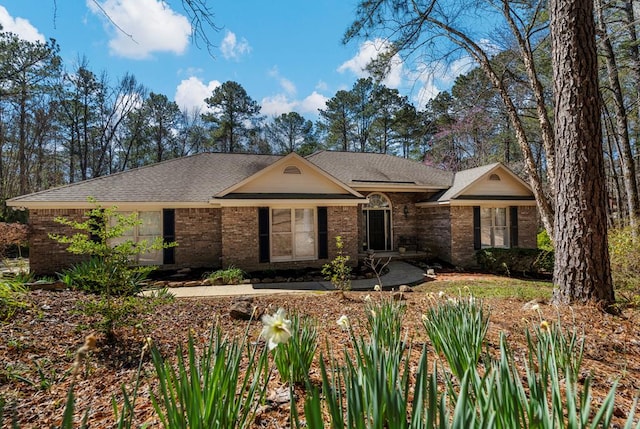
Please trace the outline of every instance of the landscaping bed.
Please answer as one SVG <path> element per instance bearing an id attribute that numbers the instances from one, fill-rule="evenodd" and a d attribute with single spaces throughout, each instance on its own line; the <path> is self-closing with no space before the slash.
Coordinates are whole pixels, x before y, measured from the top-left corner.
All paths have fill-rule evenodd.
<path id="1" fill-rule="evenodd" d="M 6 403 L 6 419 L 13 414 L 21 428 L 58 427 L 61 422 L 71 379 L 71 370 L 76 350 L 83 344 L 97 318 L 77 310 L 82 304 L 99 298 L 76 291 L 49 291 L 40 290 L 27 293 L 29 308 L 19 310 L 9 322 L 0 325 L 0 396 Z M 142 350 L 149 337 L 164 357 L 174 356 L 178 347 L 186 345 L 190 333 L 199 349 L 208 341 L 212 325 L 217 322 L 225 336 L 236 337 L 248 332 L 250 342 L 264 343 L 259 337 L 262 326 L 260 321 L 247 322 L 232 319 L 229 315 L 229 306 L 234 298 L 213 297 L 176 300 L 172 302 L 157 302 L 151 312 L 139 316 L 135 323 L 118 329 L 112 342 L 98 334 L 97 347 L 82 366 L 74 388 L 76 400 L 76 423 L 87 409 L 91 428 L 105 428 L 114 426 L 112 398 L 121 405 L 123 401 L 121 386 L 132 389 Z M 640 388 L 640 314 L 637 309 L 624 309 L 619 317 L 605 314 L 592 307 L 557 308 L 545 304 L 542 298 L 536 310 L 526 309 L 525 300 L 510 298 L 486 298 L 483 303 L 490 312 L 490 322 L 485 344 L 488 354 L 498 354 L 501 334 L 507 338 L 521 367 L 526 347 L 525 328 L 535 329 L 543 319 L 553 324 L 560 322 L 567 329 L 575 327 L 585 338 L 583 373 L 593 375 L 592 390 L 596 404 L 602 401 L 617 379 L 614 416 L 616 422 L 623 423 Z M 313 318 L 319 325 L 319 349 L 327 359 L 327 346 L 338 356 L 346 346 L 351 350 L 350 335 L 335 322 L 343 315 L 348 315 L 355 333 L 364 333 L 366 301 L 388 298 L 388 293 L 348 292 L 344 300 L 339 293 L 329 292 L 255 297 L 253 302 L 260 310 L 272 314 L 279 308 Z M 468 295 L 467 284 L 494 281 L 525 289 L 529 285 L 510 279 L 469 276 L 454 278 L 452 274 L 442 276 L 406 295 L 406 313 L 401 327 L 414 346 L 412 365 L 417 364 L 420 348 L 426 344 L 430 366 L 439 359 L 429 341 L 422 323 L 422 316 L 434 303 L 434 296 L 462 297 Z M 148 391 L 157 387 L 150 358 L 144 354 L 139 392 L 135 405 L 134 426 L 160 427 L 160 423 L 151 403 Z M 268 401 L 253 425 L 256 429 L 289 427 L 291 411 L 288 402 Z M 268 394 L 282 391 L 284 385 L 275 370 L 269 379 Z M 306 388 L 298 384 L 295 388 L 297 410 L 302 417 Z M 309 372 L 312 382 L 320 384 L 319 356 L 317 352 Z M 548 285 L 534 283 L 530 288 L 548 294 Z"/>

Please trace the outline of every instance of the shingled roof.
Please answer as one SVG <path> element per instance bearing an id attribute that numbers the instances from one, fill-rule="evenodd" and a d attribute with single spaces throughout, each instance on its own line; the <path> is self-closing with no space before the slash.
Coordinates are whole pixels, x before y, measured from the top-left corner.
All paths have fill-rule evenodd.
<path id="1" fill-rule="evenodd" d="M 56 188 L 14 198 L 8 201 L 12 206 L 19 206 L 21 202 L 86 202 L 89 195 L 100 202 L 191 202 L 206 203 L 217 193 L 252 175 L 277 161 L 281 156 L 246 154 L 214 153 L 202 153 L 195 155 L 170 160 L 114 174 L 71 184 Z"/>
<path id="2" fill-rule="evenodd" d="M 398 184 L 415 185 L 435 189 L 448 189 L 453 183 L 453 173 L 430 167 L 416 161 L 385 154 L 349 152 L 320 151 L 308 156 L 308 160 L 347 185 L 354 187 L 366 184 Z"/>
<path id="3" fill-rule="evenodd" d="M 12 206 L 33 203 L 86 203 L 89 196 L 101 202 L 130 203 L 174 202 L 179 203 L 208 203 L 213 196 L 257 173 L 283 158 L 282 156 L 232 153 L 203 153 L 170 160 L 93 179 L 86 180 L 47 190 L 10 199 L 7 203 Z M 349 187 L 394 185 L 435 190 L 446 190 L 453 184 L 453 173 L 433 168 L 415 161 L 384 154 L 321 151 L 306 157 L 308 161 Z"/>

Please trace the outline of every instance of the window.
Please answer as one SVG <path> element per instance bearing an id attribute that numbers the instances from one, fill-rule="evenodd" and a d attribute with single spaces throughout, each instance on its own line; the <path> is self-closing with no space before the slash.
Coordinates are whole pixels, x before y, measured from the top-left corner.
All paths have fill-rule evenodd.
<path id="1" fill-rule="evenodd" d="M 500 208 L 487 208 L 483 207 L 481 210 L 480 222 L 481 228 L 481 246 L 484 247 L 509 248 L 509 232 L 508 211 L 506 207 Z"/>
<path id="2" fill-rule="evenodd" d="M 300 169 L 296 166 L 291 165 L 289 166 L 288 166 L 284 169 L 283 174 L 302 174 Z"/>
<path id="3" fill-rule="evenodd" d="M 303 260 L 316 259 L 316 244 L 315 209 L 311 208 L 298 208 L 294 209 L 286 208 L 271 209 L 271 259 L 275 261 L 294 260 Z"/>
<path id="4" fill-rule="evenodd" d="M 138 213 L 138 220 L 142 223 L 127 231 L 119 238 L 110 240 L 111 245 L 115 245 L 129 240 L 136 243 L 145 240 L 150 246 L 156 238 L 163 236 L 162 211 L 144 211 Z M 138 255 L 137 260 L 131 262 L 141 265 L 158 265 L 163 263 L 163 249 L 155 250 Z M 133 212 L 121 212 L 121 214 L 127 216 Z"/>

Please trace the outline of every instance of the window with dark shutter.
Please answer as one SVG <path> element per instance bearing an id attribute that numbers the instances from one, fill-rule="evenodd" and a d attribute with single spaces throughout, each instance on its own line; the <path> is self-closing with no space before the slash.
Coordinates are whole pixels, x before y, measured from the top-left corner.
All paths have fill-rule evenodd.
<path id="1" fill-rule="evenodd" d="M 258 210 L 258 216 L 259 250 L 259 262 L 261 263 L 270 262 L 270 224 L 269 207 L 259 207 Z"/>
<path id="2" fill-rule="evenodd" d="M 175 241 L 175 209 L 163 209 L 163 241 L 165 244 L 170 243 Z M 175 247 L 171 247 L 163 249 L 163 264 L 175 264 Z"/>
<path id="3" fill-rule="evenodd" d="M 327 207 L 317 207 L 318 235 L 318 259 L 328 259 L 328 222 Z"/>

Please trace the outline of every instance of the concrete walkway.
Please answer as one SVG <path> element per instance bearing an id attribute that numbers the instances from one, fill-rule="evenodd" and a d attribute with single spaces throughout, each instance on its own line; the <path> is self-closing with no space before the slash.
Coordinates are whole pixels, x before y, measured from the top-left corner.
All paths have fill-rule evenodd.
<path id="1" fill-rule="evenodd" d="M 170 288 L 170 292 L 177 297 L 233 296 L 238 295 L 257 295 L 283 293 L 291 293 L 319 291 L 330 291 L 335 290 L 329 281 L 316 281 L 314 282 L 294 282 L 259 284 L 254 285 L 250 284 L 218 286 L 205 286 Z M 381 278 L 383 287 L 386 291 L 401 285 L 411 285 L 421 283 L 425 274 L 423 270 L 407 263 L 400 261 L 392 261 L 388 266 L 389 271 Z M 351 285 L 351 290 L 373 290 L 378 279 L 374 279 L 354 280 Z"/>

